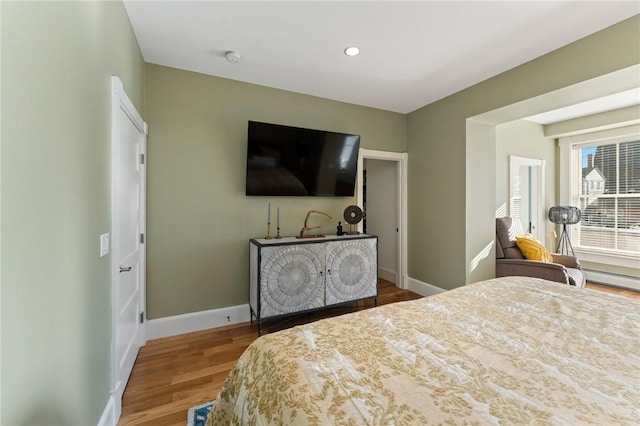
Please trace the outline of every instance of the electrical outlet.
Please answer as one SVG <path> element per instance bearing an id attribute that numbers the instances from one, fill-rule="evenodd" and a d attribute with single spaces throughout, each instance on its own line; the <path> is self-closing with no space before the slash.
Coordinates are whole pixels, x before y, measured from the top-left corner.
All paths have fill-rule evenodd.
<path id="1" fill-rule="evenodd" d="M 109 253 L 109 233 L 104 234 L 100 235 L 100 257 L 102 257 Z"/>

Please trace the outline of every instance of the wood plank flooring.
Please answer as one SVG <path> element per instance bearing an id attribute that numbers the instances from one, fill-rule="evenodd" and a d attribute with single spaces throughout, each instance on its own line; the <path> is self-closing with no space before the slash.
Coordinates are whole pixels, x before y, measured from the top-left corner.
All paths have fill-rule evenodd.
<path id="1" fill-rule="evenodd" d="M 141 348 L 123 397 L 122 414 L 118 426 L 147 425 L 185 425 L 188 408 L 214 399 L 239 356 L 258 335 L 257 324 L 244 323 L 214 329 L 165 338 L 151 341 Z M 295 317 L 288 321 L 262 322 L 262 334 L 327 317 L 334 316 L 374 306 L 374 300 L 369 300 L 351 304 L 345 307 L 327 309 Z M 378 305 L 420 298 L 421 296 L 410 291 L 399 289 L 388 281 L 380 280 L 379 287 Z"/>
<path id="2" fill-rule="evenodd" d="M 151 341 L 141 348 L 123 397 L 122 413 L 118 426 L 147 425 L 176 425 L 185 426 L 188 408 L 214 399 L 231 369 L 240 355 L 257 336 L 257 324 L 245 323 L 160 339 Z M 324 310 L 301 316 L 285 323 L 263 324 L 263 334 L 299 324 L 374 306 L 373 301 L 366 301 L 346 307 Z M 378 305 L 420 298 L 421 296 L 410 291 L 399 289 L 388 281 L 380 280 L 379 287 Z M 640 292 L 631 291 L 593 284 L 587 284 L 588 288 L 614 293 L 633 298 L 640 299 Z"/>

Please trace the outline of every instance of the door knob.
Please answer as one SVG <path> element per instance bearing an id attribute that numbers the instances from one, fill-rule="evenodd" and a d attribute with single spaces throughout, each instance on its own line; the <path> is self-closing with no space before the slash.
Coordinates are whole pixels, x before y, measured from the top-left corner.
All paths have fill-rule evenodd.
<path id="1" fill-rule="evenodd" d="M 120 273 L 124 272 L 128 272 L 131 271 L 132 267 L 130 266 L 128 267 L 120 267 L 119 270 Z"/>

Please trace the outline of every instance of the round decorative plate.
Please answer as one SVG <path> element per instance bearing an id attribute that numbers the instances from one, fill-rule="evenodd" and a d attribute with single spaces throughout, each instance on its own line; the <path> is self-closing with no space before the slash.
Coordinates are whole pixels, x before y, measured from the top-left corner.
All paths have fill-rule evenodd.
<path id="1" fill-rule="evenodd" d="M 344 218 L 346 222 L 353 225 L 359 223 L 362 219 L 364 215 L 363 211 L 361 210 L 359 206 L 355 205 L 350 205 L 345 209 L 344 214 Z"/>

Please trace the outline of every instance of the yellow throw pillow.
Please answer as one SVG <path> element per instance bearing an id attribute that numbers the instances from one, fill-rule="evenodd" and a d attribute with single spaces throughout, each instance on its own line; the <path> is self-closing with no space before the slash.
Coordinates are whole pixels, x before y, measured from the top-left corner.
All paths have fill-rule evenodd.
<path id="1" fill-rule="evenodd" d="M 541 261 L 549 263 L 553 263 L 553 257 L 540 241 L 539 241 L 532 235 L 528 233 L 524 235 L 516 238 L 516 243 L 518 247 L 521 251 L 526 259 L 533 260 Z"/>

